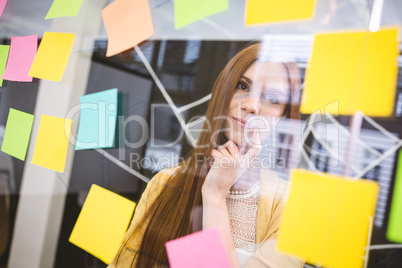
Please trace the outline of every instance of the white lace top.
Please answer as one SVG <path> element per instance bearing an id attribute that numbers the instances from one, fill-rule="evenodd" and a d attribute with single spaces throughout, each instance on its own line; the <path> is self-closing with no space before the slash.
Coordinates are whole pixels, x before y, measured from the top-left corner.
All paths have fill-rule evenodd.
<path id="1" fill-rule="evenodd" d="M 257 215 L 260 193 L 260 184 L 258 183 L 249 190 L 249 191 L 241 193 L 229 193 L 226 199 L 226 202 L 228 209 L 231 231 L 235 247 L 241 266 L 245 266 L 248 260 L 253 254 L 255 252 L 256 242 L 257 219 Z"/>

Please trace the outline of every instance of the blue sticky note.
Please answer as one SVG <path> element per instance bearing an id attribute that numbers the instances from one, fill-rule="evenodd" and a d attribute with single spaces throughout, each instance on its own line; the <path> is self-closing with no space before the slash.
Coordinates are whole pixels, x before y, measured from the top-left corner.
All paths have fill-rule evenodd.
<path id="1" fill-rule="evenodd" d="M 75 150 L 93 149 L 100 148 L 108 148 L 113 147 L 115 133 L 117 114 L 117 107 L 118 92 L 117 88 L 82 96 L 80 99 L 80 117 L 77 137 L 75 146 Z"/>

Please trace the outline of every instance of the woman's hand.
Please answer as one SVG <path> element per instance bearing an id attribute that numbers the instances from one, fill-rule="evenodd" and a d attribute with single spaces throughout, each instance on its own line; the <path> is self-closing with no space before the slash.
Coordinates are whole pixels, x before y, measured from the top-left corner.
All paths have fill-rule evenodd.
<path id="1" fill-rule="evenodd" d="M 226 197 L 230 189 L 233 185 L 250 165 L 251 161 L 261 152 L 261 144 L 258 130 L 256 128 L 253 132 L 253 139 L 252 146 L 245 154 L 241 154 L 236 144 L 231 140 L 216 149 L 212 150 L 211 155 L 213 158 L 213 162 L 203 184 L 202 191 L 203 198 L 213 199 L 221 201 L 226 199 Z"/>
<path id="2" fill-rule="evenodd" d="M 223 145 L 212 151 L 213 163 L 206 177 L 202 188 L 203 210 L 203 229 L 208 229 L 217 226 L 220 230 L 225 247 L 232 267 L 236 268 L 240 267 L 240 265 L 235 249 L 230 227 L 230 223 L 226 201 L 226 197 L 229 190 L 232 186 L 249 166 L 251 162 L 261 151 L 261 145 L 258 131 L 254 129 L 252 146 L 243 156 L 237 146 L 233 141 L 229 141 Z"/>

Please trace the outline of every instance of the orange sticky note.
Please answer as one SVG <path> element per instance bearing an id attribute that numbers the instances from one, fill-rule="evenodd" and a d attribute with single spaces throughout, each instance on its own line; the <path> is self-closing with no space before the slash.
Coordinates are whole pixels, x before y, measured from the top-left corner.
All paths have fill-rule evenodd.
<path id="1" fill-rule="evenodd" d="M 307 262 L 325 267 L 342 268 L 361 268 L 363 264 L 371 216 L 373 218 L 379 185 L 375 182 L 363 180 L 353 180 L 338 176 L 326 174 L 320 174 L 309 171 L 296 169 L 292 171 L 289 198 L 284 209 L 278 240 L 278 249 L 285 252 L 307 259 Z"/>
<path id="2" fill-rule="evenodd" d="M 30 76 L 43 79 L 59 82 L 61 80 L 65 70 L 71 51 L 76 34 L 69 33 L 45 32 L 32 65 L 29 74 Z"/>
<path id="3" fill-rule="evenodd" d="M 246 0 L 246 26 L 252 25 L 276 22 L 284 22 L 288 21 L 301 20 L 312 19 L 314 14 L 315 8 L 316 0 L 302 0 L 304 1 L 296 0 Z"/>
<path id="4" fill-rule="evenodd" d="M 315 36 L 311 61 L 306 71 L 305 84 L 300 111 L 304 113 L 312 113 L 320 109 L 332 114 L 351 115 L 360 110 L 368 116 L 392 116 L 395 95 L 397 74 L 398 38 L 398 32 L 395 27 L 374 32 L 363 31 L 322 34 Z M 337 101 L 338 105 L 328 105 Z"/>
<path id="5" fill-rule="evenodd" d="M 56 117 L 46 115 L 42 115 L 35 146 L 35 149 L 32 161 L 33 164 L 60 172 L 64 172 L 68 146 L 70 133 L 73 120 Z"/>
<path id="6" fill-rule="evenodd" d="M 113 2 L 103 9 L 102 14 L 108 37 L 108 43 L 106 55 L 108 57 L 112 56 L 131 48 L 145 40 L 153 34 L 153 28 L 150 10 L 147 0 L 118 0 Z"/>
<path id="7" fill-rule="evenodd" d="M 132 215 L 135 207 L 135 203 L 97 185 L 93 184 L 86 199 L 69 239 L 70 242 L 90 253 L 100 259 L 107 264 L 111 262 L 116 254 L 131 220 Z"/>

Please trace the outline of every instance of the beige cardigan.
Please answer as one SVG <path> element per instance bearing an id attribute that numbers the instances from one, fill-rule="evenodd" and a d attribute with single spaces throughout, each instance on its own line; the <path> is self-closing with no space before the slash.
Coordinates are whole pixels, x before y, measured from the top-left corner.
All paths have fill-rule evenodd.
<path id="1" fill-rule="evenodd" d="M 250 258 L 245 267 L 250 268 L 268 267 L 271 268 L 290 268 L 303 267 L 304 262 L 296 258 L 281 253 L 276 250 L 276 238 L 280 223 L 280 218 L 285 202 L 284 197 L 286 193 L 287 182 L 281 179 L 274 173 L 266 169 L 261 169 L 260 190 L 260 198 L 257 215 L 256 251 Z M 125 237 L 125 241 L 128 237 L 128 234 L 136 227 L 146 211 L 167 183 L 168 178 L 175 172 L 175 169 L 166 169 L 154 176 L 147 186 L 138 204 L 132 221 L 128 231 Z M 113 261 L 108 267 L 110 268 L 117 267 L 130 267 L 133 257 L 133 249 L 139 249 L 141 238 L 138 239 L 130 242 L 122 251 L 121 255 L 117 264 Z"/>

